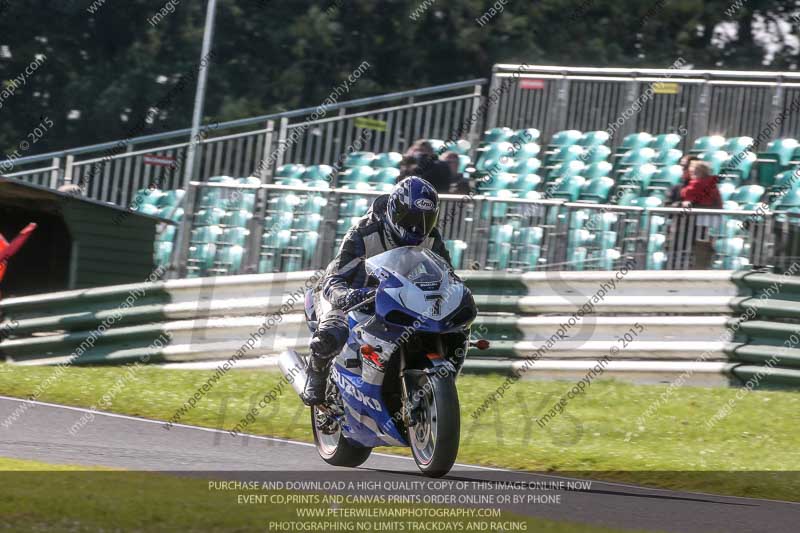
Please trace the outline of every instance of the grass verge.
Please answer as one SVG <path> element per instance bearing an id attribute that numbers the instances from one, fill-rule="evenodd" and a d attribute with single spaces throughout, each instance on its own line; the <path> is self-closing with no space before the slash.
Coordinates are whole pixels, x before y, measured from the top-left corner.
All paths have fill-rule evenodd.
<path id="1" fill-rule="evenodd" d="M 586 393 L 569 401 L 564 412 L 542 427 L 536 422 L 573 384 L 568 382 L 518 382 L 476 420 L 471 415 L 504 380 L 502 376 L 464 376 L 458 379 L 462 414 L 462 436 L 458 462 L 534 471 L 561 472 L 588 478 L 626 481 L 661 487 L 734 495 L 800 501 L 796 474 L 786 473 L 800 466 L 800 402 L 799 392 L 757 391 L 737 395 L 738 389 L 685 387 L 677 389 L 648 418 L 639 419 L 647 409 L 661 398 L 666 386 L 636 385 L 606 380 L 594 380 Z M 123 388 L 118 386 L 125 367 L 68 368 L 41 393 L 39 400 L 88 407 L 102 405 L 104 410 L 168 421 L 209 378 L 210 371 L 167 370 L 155 367 L 140 367 Z M 231 371 L 180 418 L 182 423 L 225 429 L 234 428 L 279 381 L 279 373 L 270 371 Z M 311 441 L 307 411 L 292 390 L 285 392 L 256 415 L 246 432 Z M 53 368 L 0 365 L 0 394 L 27 398 L 54 372 Z M 732 401 L 730 413 L 709 428 L 706 422 Z M 116 390 L 109 402 L 102 400 L 109 390 Z M 406 448 L 388 450 L 407 455 Z"/>

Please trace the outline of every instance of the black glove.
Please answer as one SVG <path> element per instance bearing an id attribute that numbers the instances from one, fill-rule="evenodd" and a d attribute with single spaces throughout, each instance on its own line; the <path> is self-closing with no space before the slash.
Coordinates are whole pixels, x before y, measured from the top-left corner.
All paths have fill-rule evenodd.
<path id="1" fill-rule="evenodd" d="M 349 309 L 357 305 L 374 296 L 376 292 L 374 288 L 370 288 L 364 287 L 365 288 L 354 289 L 350 290 L 344 298 L 343 309 Z"/>

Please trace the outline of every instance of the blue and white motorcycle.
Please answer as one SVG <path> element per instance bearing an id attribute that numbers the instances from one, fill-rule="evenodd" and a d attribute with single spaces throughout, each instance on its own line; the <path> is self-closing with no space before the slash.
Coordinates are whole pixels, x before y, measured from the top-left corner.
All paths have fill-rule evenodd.
<path id="1" fill-rule="evenodd" d="M 326 403 L 312 408 L 311 415 L 314 438 L 320 456 L 331 465 L 355 467 L 367 460 L 374 446 L 410 446 L 418 467 L 427 476 L 438 477 L 447 473 L 455 462 L 460 441 L 460 412 L 455 380 L 466 355 L 464 341 L 477 312 L 471 292 L 452 271 L 444 260 L 430 250 L 417 247 L 403 247 L 367 259 L 368 286 L 376 287 L 375 297 L 347 311 L 350 333 L 346 346 L 332 363 L 326 391 Z M 278 359 L 281 370 L 300 395 L 305 381 L 306 361 L 293 351 L 286 351 Z M 310 330 L 315 330 L 314 317 L 307 312 Z M 484 349 L 489 343 L 480 341 L 474 345 Z"/>

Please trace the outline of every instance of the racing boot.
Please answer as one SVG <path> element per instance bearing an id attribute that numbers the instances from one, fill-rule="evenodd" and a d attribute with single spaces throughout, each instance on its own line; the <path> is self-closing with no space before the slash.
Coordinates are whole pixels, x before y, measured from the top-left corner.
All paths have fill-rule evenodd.
<path id="1" fill-rule="evenodd" d="M 324 403 L 325 398 L 328 364 L 329 361 L 321 358 L 312 353 L 310 357 L 311 361 L 307 369 L 307 378 L 302 397 L 302 401 L 308 406 L 318 405 Z"/>

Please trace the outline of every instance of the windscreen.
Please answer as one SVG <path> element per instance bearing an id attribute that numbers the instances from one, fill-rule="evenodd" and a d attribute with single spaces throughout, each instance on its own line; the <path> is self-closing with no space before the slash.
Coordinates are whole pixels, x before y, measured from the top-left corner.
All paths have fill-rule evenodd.
<path id="1" fill-rule="evenodd" d="M 367 273 L 371 274 L 377 269 L 382 267 L 405 278 L 414 283 L 436 282 L 442 280 L 446 267 L 441 259 L 429 250 L 418 247 L 401 247 L 375 256 L 366 260 Z"/>

